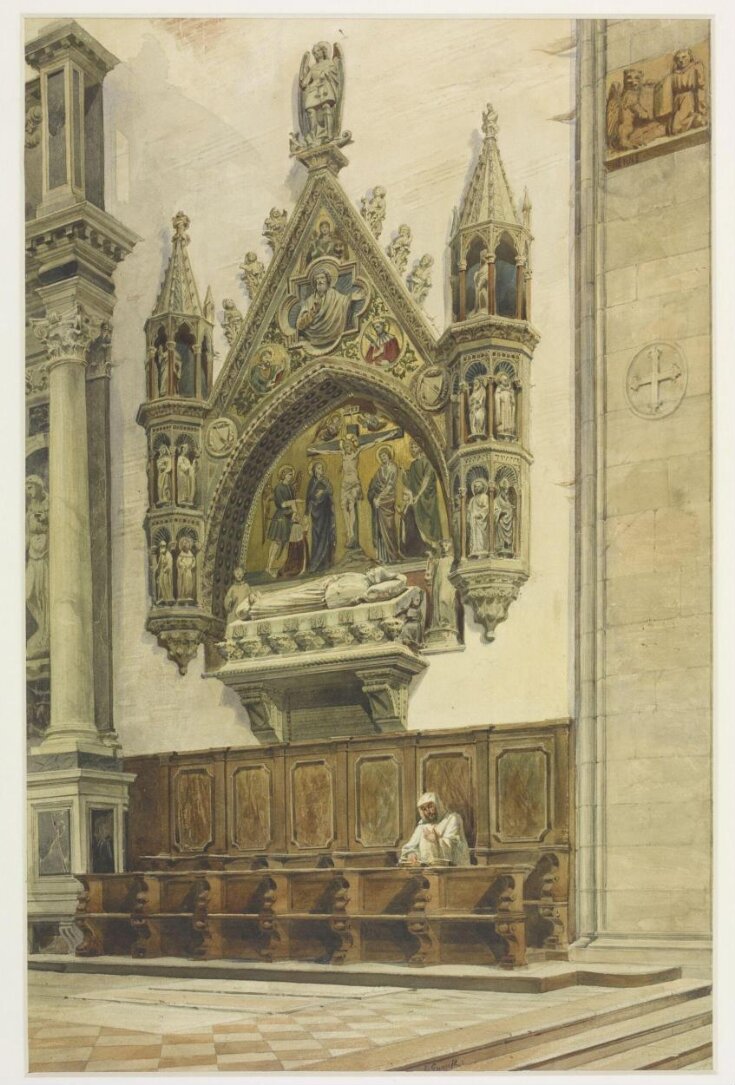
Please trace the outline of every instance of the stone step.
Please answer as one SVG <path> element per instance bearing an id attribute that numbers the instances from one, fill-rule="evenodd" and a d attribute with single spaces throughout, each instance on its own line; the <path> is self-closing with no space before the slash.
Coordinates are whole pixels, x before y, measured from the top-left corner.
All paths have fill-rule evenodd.
<path id="1" fill-rule="evenodd" d="M 586 1063 L 584 1069 L 596 1071 L 618 1071 L 664 1069 L 676 1069 L 682 1067 L 688 1067 L 712 1056 L 712 1030 L 709 1024 L 638 1048 Z"/>
<path id="2" fill-rule="evenodd" d="M 607 1026 L 581 1029 L 562 1039 L 558 1038 L 538 1045 L 477 1062 L 466 1068 L 471 1071 L 566 1069 L 589 1066 L 592 1061 L 675 1035 L 711 1024 L 712 1018 L 712 999 L 708 996 L 668 1006 L 662 1009 L 623 1020 Z"/>
<path id="3" fill-rule="evenodd" d="M 474 1070 L 479 1062 L 577 1035 L 587 1029 L 595 1029 L 621 1022 L 637 1021 L 641 1017 L 679 1004 L 706 997 L 712 992 L 710 982 L 680 979 L 645 988 L 599 992 L 589 996 L 476 1026 L 448 1030 L 386 1046 L 379 1051 L 371 1050 L 331 1059 L 314 1065 L 311 1070 L 377 1071 L 420 1070 Z"/>

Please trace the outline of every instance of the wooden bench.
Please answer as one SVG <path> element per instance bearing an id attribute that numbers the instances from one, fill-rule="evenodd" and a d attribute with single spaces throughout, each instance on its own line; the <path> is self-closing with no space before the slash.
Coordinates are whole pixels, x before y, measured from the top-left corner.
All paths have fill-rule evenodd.
<path id="1" fill-rule="evenodd" d="M 83 938 L 76 952 L 81 956 L 105 954 L 139 957 L 176 956 L 200 959 L 280 960 L 310 960 L 339 964 L 345 961 L 401 962 L 419 966 L 438 963 L 485 963 L 511 969 L 526 964 L 526 919 L 524 885 L 531 868 L 525 865 L 505 864 L 462 868 L 378 867 L 149 871 L 138 873 L 77 876 L 82 885 L 76 920 Z"/>

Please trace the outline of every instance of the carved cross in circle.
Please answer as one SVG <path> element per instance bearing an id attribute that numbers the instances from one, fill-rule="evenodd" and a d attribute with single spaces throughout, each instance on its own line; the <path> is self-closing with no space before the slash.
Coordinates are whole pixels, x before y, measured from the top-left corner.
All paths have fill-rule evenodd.
<path id="1" fill-rule="evenodd" d="M 674 362 L 668 372 L 662 369 L 661 362 L 663 351 L 660 346 L 654 345 L 648 349 L 648 356 L 652 364 L 650 376 L 645 379 L 631 376 L 630 383 L 632 389 L 636 391 L 641 387 L 649 385 L 651 390 L 650 407 L 652 413 L 656 413 L 663 407 L 659 394 L 660 385 L 668 381 L 677 381 L 681 379 L 682 373 L 681 367 Z"/>
<path id="2" fill-rule="evenodd" d="M 686 387 L 686 367 L 683 357 L 674 345 L 663 343 L 655 343 L 640 351 L 633 360 L 628 370 L 626 392 L 631 409 L 640 416 L 648 418 L 659 418 L 671 413 L 677 407 L 684 395 Z"/>

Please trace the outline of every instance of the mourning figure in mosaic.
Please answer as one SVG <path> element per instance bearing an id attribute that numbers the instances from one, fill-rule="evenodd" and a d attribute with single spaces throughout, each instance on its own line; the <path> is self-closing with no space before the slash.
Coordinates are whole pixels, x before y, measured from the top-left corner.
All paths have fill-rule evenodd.
<path id="1" fill-rule="evenodd" d="M 378 451 L 379 467 L 370 482 L 367 495 L 372 511 L 372 535 L 378 561 L 387 564 L 400 561 L 396 522 L 396 496 L 398 477 L 398 469 L 394 461 L 395 457 L 392 448 L 384 444 Z"/>
<path id="2" fill-rule="evenodd" d="M 495 528 L 495 544 L 497 552 L 505 556 L 512 556 L 514 551 L 514 531 L 516 511 L 508 477 L 503 477 L 500 481 L 494 501 L 493 511 Z"/>
<path id="3" fill-rule="evenodd" d="M 307 487 L 306 500 L 306 514 L 311 530 L 311 544 L 309 560 L 309 572 L 314 573 L 323 572 L 333 564 L 336 541 L 336 521 L 334 507 L 334 497 L 332 485 L 326 476 L 325 465 L 322 460 L 316 460 L 311 466 L 311 476 Z"/>
<path id="4" fill-rule="evenodd" d="M 246 600 L 236 608 L 235 616 L 239 620 L 258 620 L 276 616 L 356 606 L 362 603 L 375 603 L 389 600 L 403 594 L 408 588 L 407 577 L 378 566 L 363 572 L 347 572 L 305 581 L 292 587 L 260 593 L 252 592 Z"/>
<path id="5" fill-rule="evenodd" d="M 29 657 L 41 657 L 47 655 L 49 650 L 49 610 L 48 497 L 43 480 L 37 475 L 29 475 L 25 481 L 26 504 L 26 565 L 25 569 L 26 585 L 26 607 L 36 627 L 27 641 L 26 648 Z"/>
<path id="6" fill-rule="evenodd" d="M 193 455 L 193 449 L 189 441 L 183 441 L 177 455 L 176 469 L 177 483 L 177 500 L 179 505 L 193 505 L 196 493 L 197 462 Z"/>
<path id="7" fill-rule="evenodd" d="M 501 372 L 496 376 L 496 386 L 494 394 L 494 408 L 496 433 L 498 437 L 511 438 L 516 438 L 516 393 L 508 374 Z"/>
<path id="8" fill-rule="evenodd" d="M 309 147 L 338 140 L 341 120 L 344 79 L 344 68 L 342 55 L 338 43 L 331 48 L 328 42 L 319 42 L 312 47 L 312 62 L 308 53 L 303 55 L 299 75 L 299 115 L 301 132 L 304 144 Z"/>
<path id="9" fill-rule="evenodd" d="M 480 477 L 474 479 L 472 483 L 472 496 L 469 501 L 467 509 L 468 547 L 468 557 L 473 558 L 485 558 L 489 556 L 490 546 L 490 502 L 488 492 L 488 484 L 485 478 Z"/>
<path id="10" fill-rule="evenodd" d="M 192 602 L 196 599 L 195 573 L 196 569 L 196 557 L 193 551 L 191 539 L 185 535 L 179 541 L 179 554 L 176 562 L 178 597 L 179 601 Z"/>
<path id="11" fill-rule="evenodd" d="M 428 458 L 416 441 L 411 440 L 409 447 L 412 460 L 410 466 L 402 475 L 404 505 L 401 521 L 401 551 L 405 557 L 423 557 L 428 547 L 442 538 L 442 532 L 439 505 L 437 476 Z"/>
<path id="12" fill-rule="evenodd" d="M 433 792 L 427 792 L 420 797 L 417 804 L 419 816 L 419 822 L 411 837 L 401 849 L 400 863 L 409 865 L 470 866 L 470 855 L 461 815 L 455 812 L 446 811 L 439 796 Z"/>
<path id="13" fill-rule="evenodd" d="M 265 572 L 274 578 L 278 575 L 275 566 L 282 559 L 291 539 L 291 534 L 295 519 L 299 520 L 295 485 L 296 481 L 296 472 L 291 465 L 283 465 L 278 473 L 278 481 L 273 490 L 275 509 L 267 531 L 267 537 L 270 541 L 269 553 Z"/>
<path id="14" fill-rule="evenodd" d="M 160 447 L 158 451 L 156 464 L 157 476 L 157 504 L 170 504 L 173 499 L 173 487 L 172 483 L 173 473 L 173 461 L 170 449 L 168 445 L 164 443 Z"/>
<path id="15" fill-rule="evenodd" d="M 161 540 L 158 546 L 158 552 L 155 576 L 156 598 L 157 602 L 162 603 L 174 602 L 173 575 L 173 556 L 166 540 Z"/>
<path id="16" fill-rule="evenodd" d="M 296 320 L 296 330 L 315 348 L 327 349 L 336 344 L 347 328 L 352 301 L 363 301 L 364 293 L 360 287 L 354 286 L 345 294 L 334 286 L 334 273 L 326 267 L 319 267 L 312 274 L 310 280 L 311 291 L 301 304 Z"/>

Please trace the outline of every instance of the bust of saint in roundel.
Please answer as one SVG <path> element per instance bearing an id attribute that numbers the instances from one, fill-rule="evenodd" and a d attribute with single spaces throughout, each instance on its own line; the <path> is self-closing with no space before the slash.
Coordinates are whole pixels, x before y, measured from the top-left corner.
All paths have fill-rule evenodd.
<path id="1" fill-rule="evenodd" d="M 298 339 L 306 341 L 311 347 L 325 351 L 336 345 L 345 331 L 354 326 L 355 304 L 365 301 L 365 290 L 355 282 L 344 290 L 339 288 L 336 268 L 327 262 L 315 265 L 309 276 L 307 292 L 299 305 L 295 325 Z"/>

